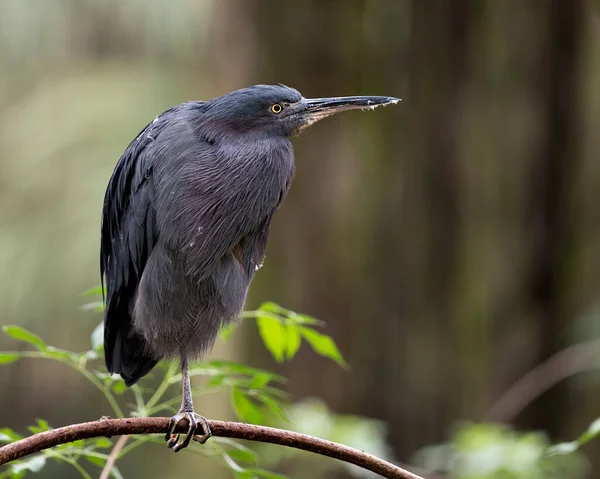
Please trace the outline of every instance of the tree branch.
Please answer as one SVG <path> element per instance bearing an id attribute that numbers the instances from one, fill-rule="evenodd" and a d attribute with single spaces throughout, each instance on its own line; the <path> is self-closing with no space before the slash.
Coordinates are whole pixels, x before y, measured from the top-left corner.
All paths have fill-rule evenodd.
<path id="1" fill-rule="evenodd" d="M 116 443 L 113 448 L 107 460 L 99 478 L 100 479 L 109 479 L 110 474 L 119 455 L 130 435 L 122 435 Z"/>
<path id="2" fill-rule="evenodd" d="M 340 444 L 306 435 L 274 428 L 237 423 L 211 420 L 209 424 L 214 436 L 224 437 L 269 443 L 300 449 L 341 460 L 358 466 L 390 479 L 424 479 L 419 476 L 369 454 Z M 169 420 L 165 417 L 146 418 L 101 419 L 96 421 L 72 425 L 40 433 L 4 446 L 0 448 L 0 465 L 4 464 L 58 445 L 78 440 L 104 436 L 108 437 L 120 435 L 167 433 Z M 184 434 L 187 430 L 187 422 L 181 421 L 176 431 Z"/>
<path id="3" fill-rule="evenodd" d="M 510 422 L 524 409 L 537 398 L 561 381 L 582 372 L 598 369 L 600 354 L 600 341 L 593 340 L 587 342 L 576 344 L 558 352 L 528 372 L 505 391 L 492 407 L 487 415 L 487 420 L 495 422 Z"/>

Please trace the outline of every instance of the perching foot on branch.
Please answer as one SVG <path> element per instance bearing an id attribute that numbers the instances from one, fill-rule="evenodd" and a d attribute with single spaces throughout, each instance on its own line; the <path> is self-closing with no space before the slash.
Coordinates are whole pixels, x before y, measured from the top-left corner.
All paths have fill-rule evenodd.
<path id="1" fill-rule="evenodd" d="M 204 444 L 212 434 L 206 418 L 195 413 L 193 403 L 189 373 L 188 360 L 185 356 L 182 356 L 182 402 L 181 407 L 178 413 L 170 419 L 169 426 L 169 430 L 165 438 L 168 447 L 173 449 L 176 452 L 187 447 L 192 439 L 202 444 Z M 188 429 L 185 437 L 182 442 L 178 442 L 179 436 L 175 431 L 179 423 L 182 419 L 187 419 L 189 423 Z M 199 427 L 200 424 L 203 431 L 203 435 L 197 435 L 196 433 Z"/>
<path id="2" fill-rule="evenodd" d="M 200 444 L 204 444 L 212 434 L 206 418 L 198 414 L 193 411 L 189 412 L 181 411 L 179 413 L 171 418 L 169 424 L 169 432 L 166 434 L 165 439 L 168 447 L 173 449 L 176 452 L 187 447 L 192 439 Z M 187 419 L 189 423 L 188 430 L 183 441 L 178 442 L 180 434 L 175 433 L 177 426 L 182 419 Z M 195 434 L 199 428 L 203 431 L 202 435 Z"/>

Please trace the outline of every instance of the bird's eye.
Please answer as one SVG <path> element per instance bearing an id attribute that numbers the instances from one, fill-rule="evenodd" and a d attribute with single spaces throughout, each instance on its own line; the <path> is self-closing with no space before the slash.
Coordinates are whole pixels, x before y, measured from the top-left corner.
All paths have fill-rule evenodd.
<path id="1" fill-rule="evenodd" d="M 273 113 L 278 114 L 283 110 L 283 108 L 280 104 L 276 103 L 277 104 L 273 104 L 270 109 Z"/>

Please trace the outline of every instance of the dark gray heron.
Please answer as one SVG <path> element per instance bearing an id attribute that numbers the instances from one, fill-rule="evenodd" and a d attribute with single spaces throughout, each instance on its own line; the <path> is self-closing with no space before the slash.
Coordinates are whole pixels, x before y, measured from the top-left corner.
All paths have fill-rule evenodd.
<path id="1" fill-rule="evenodd" d="M 105 337 L 104 344 L 106 365 L 109 372 L 121 375 L 128 387 L 143 378 L 163 358 L 177 358 L 182 364 L 182 403 L 178 414 L 171 418 L 167 445 L 177 451 L 188 446 L 191 438 L 203 444 L 211 434 L 206 419 L 194 412 L 188 369 L 189 362 L 201 356 L 212 348 L 220 328 L 235 320 L 242 310 L 249 285 L 264 256 L 272 217 L 287 194 L 294 172 L 294 156 L 290 139 L 315 122 L 335 113 L 352 109 L 366 109 L 398 102 L 394 97 L 364 96 L 305 99 L 297 90 L 284 86 L 255 85 L 208 101 L 191 101 L 171 108 L 154 119 L 129 145 L 115 167 L 104 197 L 101 240 L 101 274 L 106 283 Z M 173 432 L 182 419 L 189 420 L 189 429 L 183 441 Z M 201 426 L 202 434 L 195 434 Z"/>

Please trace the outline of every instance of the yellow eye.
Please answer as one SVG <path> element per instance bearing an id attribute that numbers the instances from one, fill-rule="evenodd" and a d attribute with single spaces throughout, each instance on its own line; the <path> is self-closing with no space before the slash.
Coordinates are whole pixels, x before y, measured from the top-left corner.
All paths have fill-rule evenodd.
<path id="1" fill-rule="evenodd" d="M 278 114 L 282 111 L 283 107 L 279 104 L 277 103 L 273 105 L 272 105 L 270 109 L 273 113 Z"/>

